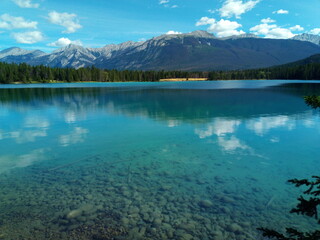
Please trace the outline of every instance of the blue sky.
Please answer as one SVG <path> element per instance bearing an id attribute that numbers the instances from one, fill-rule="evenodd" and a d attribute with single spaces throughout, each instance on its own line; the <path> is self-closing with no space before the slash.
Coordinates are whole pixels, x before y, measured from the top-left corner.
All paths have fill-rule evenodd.
<path id="1" fill-rule="evenodd" d="M 224 37 L 246 33 L 254 33 L 262 37 L 273 38 L 289 38 L 301 33 L 307 33 L 320 34 L 320 0 L 311 0 L 305 1 L 295 0 L 168 0 L 28 0 L 0 0 L 0 50 L 14 46 L 30 49 L 40 49 L 46 51 L 50 51 L 68 44 L 73 43 L 89 47 L 101 47 L 107 44 L 129 41 L 140 41 L 168 33 L 184 33 L 196 30 L 206 30 L 220 37 Z"/>

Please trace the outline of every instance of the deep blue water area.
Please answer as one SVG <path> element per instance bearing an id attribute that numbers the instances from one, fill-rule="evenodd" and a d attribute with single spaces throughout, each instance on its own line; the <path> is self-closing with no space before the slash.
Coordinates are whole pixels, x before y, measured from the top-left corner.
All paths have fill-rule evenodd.
<path id="1" fill-rule="evenodd" d="M 288 213 L 296 204 L 302 191 L 287 183 L 287 179 L 308 177 L 319 175 L 320 163 L 320 114 L 306 105 L 302 96 L 320 93 L 320 82 L 314 81 L 211 81 L 205 82 L 155 83 L 101 83 L 10 85 L 0 86 L 0 239 L 12 240 L 39 239 L 141 239 L 252 240 L 263 239 L 256 227 L 267 227 L 282 231 L 287 227 L 296 227 L 304 231 L 315 229 L 318 225 L 311 219 Z"/>

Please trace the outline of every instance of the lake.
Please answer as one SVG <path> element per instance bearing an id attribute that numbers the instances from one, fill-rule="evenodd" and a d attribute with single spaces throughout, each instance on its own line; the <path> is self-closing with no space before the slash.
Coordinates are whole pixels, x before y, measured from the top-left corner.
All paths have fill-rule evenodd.
<path id="1" fill-rule="evenodd" d="M 319 174 L 320 164 L 319 160 L 320 120 L 319 110 L 313 110 L 304 103 L 303 96 L 310 94 L 320 94 L 320 83 L 311 81 L 214 81 L 208 82 L 152 83 L 109 83 L 0 85 L 0 239 L 13 240 L 76 239 L 177 239 L 252 240 L 263 239 L 256 227 L 267 227 L 282 231 L 287 227 L 297 227 L 301 230 L 311 230 L 317 227 L 315 220 L 288 213 L 297 203 L 296 199 L 303 191 L 286 182 L 290 178 L 306 178 Z"/>

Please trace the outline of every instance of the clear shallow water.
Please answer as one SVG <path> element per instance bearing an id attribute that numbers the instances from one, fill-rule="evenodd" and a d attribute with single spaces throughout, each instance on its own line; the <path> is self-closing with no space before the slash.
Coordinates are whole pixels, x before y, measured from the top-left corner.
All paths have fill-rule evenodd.
<path id="1" fill-rule="evenodd" d="M 255 229 L 262 226 L 281 230 L 288 226 L 299 227 L 302 231 L 317 227 L 314 221 L 288 213 L 295 204 L 300 192 L 285 181 L 292 178 L 303 178 L 319 174 L 319 149 L 320 123 L 319 112 L 312 110 L 305 105 L 302 96 L 309 94 L 320 94 L 320 86 L 317 82 L 295 81 L 221 81 L 215 82 L 161 83 L 64 84 L 1 86 L 0 97 L 0 239 L 95 239 L 139 239 L 224 239 L 228 240 L 263 239 Z"/>

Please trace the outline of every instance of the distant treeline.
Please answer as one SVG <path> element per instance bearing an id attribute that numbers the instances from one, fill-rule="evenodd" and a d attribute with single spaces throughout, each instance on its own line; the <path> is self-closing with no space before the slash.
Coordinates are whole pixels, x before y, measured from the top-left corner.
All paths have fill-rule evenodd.
<path id="1" fill-rule="evenodd" d="M 168 71 L 151 71 L 129 70 L 117 71 L 119 70 L 103 70 L 93 67 L 82 68 L 78 69 L 68 68 L 53 68 L 41 65 L 37 66 L 31 66 L 24 63 L 20 64 L 11 64 L 0 62 L 0 83 L 7 83 L 21 82 L 25 83 L 38 82 L 43 82 L 43 83 L 52 81 L 71 82 L 86 82 L 90 81 L 99 82 L 116 82 L 125 81 L 123 82 L 132 81 L 140 82 L 153 81 L 158 81 L 165 78 L 207 78 L 209 73 L 199 72 Z"/>
<path id="2" fill-rule="evenodd" d="M 320 63 L 311 63 L 304 65 L 295 65 L 297 66 L 286 65 L 275 67 L 266 68 L 258 69 L 242 70 L 234 71 L 221 71 L 209 72 L 208 78 L 211 80 L 234 80 L 239 79 L 237 80 L 250 79 L 288 79 L 311 80 L 320 80 Z"/>
<path id="3" fill-rule="evenodd" d="M 298 66 L 285 66 L 261 69 L 248 70 L 230 71 L 196 72 L 172 71 L 153 71 L 125 70 L 121 71 L 117 70 L 103 70 L 93 67 L 82 68 L 78 69 L 66 68 L 53 68 L 41 65 L 39 66 L 31 66 L 24 63 L 20 64 L 12 64 L 0 62 L 0 83 L 7 84 L 17 82 L 27 83 L 38 82 L 42 83 L 54 81 L 63 82 L 86 82 L 90 81 L 99 82 L 110 82 L 131 81 L 142 82 L 149 81 L 153 82 L 161 79 L 176 78 L 207 78 L 211 80 L 259 79 L 290 79 L 313 80 L 320 80 L 320 63 L 314 63 Z"/>

